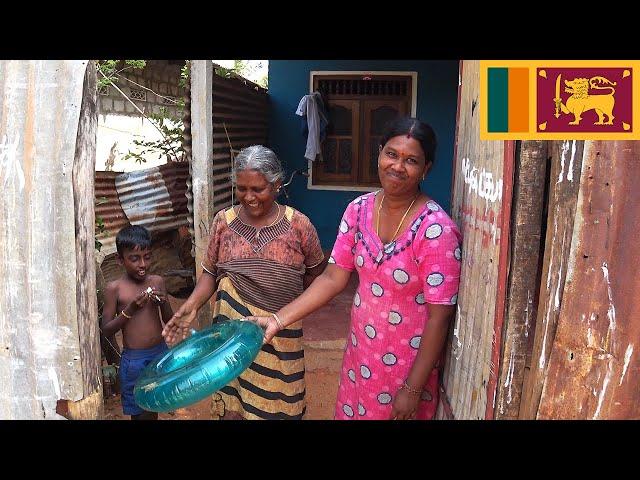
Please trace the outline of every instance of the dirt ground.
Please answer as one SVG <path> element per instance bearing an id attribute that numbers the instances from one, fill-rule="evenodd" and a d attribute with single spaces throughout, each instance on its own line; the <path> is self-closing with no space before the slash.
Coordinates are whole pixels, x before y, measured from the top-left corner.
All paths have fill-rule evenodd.
<path id="1" fill-rule="evenodd" d="M 206 399 L 187 407 L 179 409 L 173 412 L 163 413 L 159 414 L 159 420 L 210 420 L 210 400 Z M 119 395 L 115 395 L 109 398 L 105 398 L 105 420 L 129 420 L 129 416 L 123 414 Z"/>
<path id="2" fill-rule="evenodd" d="M 339 373 L 349 322 L 349 310 L 356 285 L 353 280 L 349 287 L 331 302 L 320 310 L 304 320 L 304 335 L 306 374 L 305 373 L 307 409 L 305 420 L 332 420 L 339 381 Z M 210 420 L 210 397 L 193 405 L 170 412 L 159 414 L 159 420 Z M 129 416 L 123 414 L 119 394 L 105 399 L 105 420 L 129 420 Z M 169 300 L 175 312 L 184 301 L 169 295 Z M 119 332 L 115 339 L 122 345 L 121 336 Z"/>
<path id="3" fill-rule="evenodd" d="M 305 377 L 307 393 L 306 397 L 307 403 L 307 412 L 304 420 L 328 420 L 333 419 L 333 415 L 338 386 L 339 377 L 336 371 L 328 368 L 306 371 Z M 190 406 L 166 413 L 159 414 L 159 420 L 211 420 L 210 410 L 211 400 L 207 398 Z M 105 399 L 105 420 L 129 420 L 129 416 L 123 414 L 119 395 L 115 395 Z"/>

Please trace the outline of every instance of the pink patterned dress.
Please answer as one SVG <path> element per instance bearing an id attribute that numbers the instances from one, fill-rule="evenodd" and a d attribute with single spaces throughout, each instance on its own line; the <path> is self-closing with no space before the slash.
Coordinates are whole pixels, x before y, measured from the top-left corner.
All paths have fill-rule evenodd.
<path id="1" fill-rule="evenodd" d="M 348 205 L 340 224 L 339 231 L 329 262 L 349 271 L 358 270 L 359 285 L 352 304 L 350 333 L 344 355 L 335 414 L 335 419 L 389 419 L 394 396 L 408 375 L 419 348 L 422 333 L 429 319 L 426 303 L 452 305 L 456 304 L 461 263 L 461 235 L 455 224 L 435 201 L 429 200 L 413 219 L 409 227 L 394 242 L 384 245 L 376 234 L 373 224 L 375 193 L 369 193 L 356 199 Z M 423 389 L 416 419 L 432 419 L 435 413 L 438 401 L 438 371 L 435 367 Z"/>

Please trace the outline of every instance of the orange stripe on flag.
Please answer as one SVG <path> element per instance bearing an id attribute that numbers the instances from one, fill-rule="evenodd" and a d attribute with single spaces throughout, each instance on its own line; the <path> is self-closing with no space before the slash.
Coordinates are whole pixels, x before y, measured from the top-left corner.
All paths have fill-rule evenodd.
<path id="1" fill-rule="evenodd" d="M 508 132 L 528 132 L 529 112 L 529 68 L 509 68 L 508 73 Z"/>

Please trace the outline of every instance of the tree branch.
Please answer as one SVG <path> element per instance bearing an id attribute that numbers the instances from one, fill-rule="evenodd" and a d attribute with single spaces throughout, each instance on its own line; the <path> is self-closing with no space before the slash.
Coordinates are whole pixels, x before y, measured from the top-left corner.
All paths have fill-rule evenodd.
<path id="1" fill-rule="evenodd" d="M 164 133 L 128 96 L 108 77 L 102 72 L 98 70 L 103 77 L 108 80 L 111 85 L 129 102 L 130 102 L 137 111 L 154 126 L 166 141 L 168 146 L 173 154 L 176 160 L 174 161 L 179 161 L 179 158 L 172 145 L 170 139 L 166 137 Z"/>

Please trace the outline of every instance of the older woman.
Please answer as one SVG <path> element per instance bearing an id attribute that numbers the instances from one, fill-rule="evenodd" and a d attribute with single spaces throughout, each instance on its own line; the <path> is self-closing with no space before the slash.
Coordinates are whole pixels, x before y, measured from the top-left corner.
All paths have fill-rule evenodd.
<path id="1" fill-rule="evenodd" d="M 438 380 L 437 365 L 457 299 L 461 254 L 461 236 L 455 224 L 437 203 L 420 191 L 419 185 L 433 165 L 436 143 L 435 135 L 431 127 L 416 119 L 405 117 L 392 122 L 379 143 L 378 170 L 382 190 L 361 196 L 349 204 L 343 216 L 327 269 L 299 298 L 268 317 L 252 318 L 266 328 L 266 341 L 323 305 L 345 288 L 354 268 L 359 275 L 359 285 L 353 301 L 350 333 L 345 352 L 335 414 L 337 419 L 432 419 L 437 408 Z"/>
<path id="2" fill-rule="evenodd" d="M 276 201 L 284 174 L 282 167 L 274 152 L 264 146 L 252 146 L 242 150 L 237 157 L 232 175 L 239 205 L 219 212 L 214 218 L 206 257 L 202 264 L 204 271 L 191 295 L 166 326 L 163 333 L 169 343 L 184 338 L 200 307 L 216 292 L 214 316 L 233 318 L 270 315 L 300 295 L 313 278 L 319 274 L 324 256 L 314 227 L 306 216 L 290 207 L 280 205 Z M 301 419 L 305 412 L 304 357 L 302 347 L 302 328 L 297 326 L 279 331 L 272 342 L 263 346 L 253 364 L 238 378 L 214 395 L 213 414 L 228 419 Z"/>

